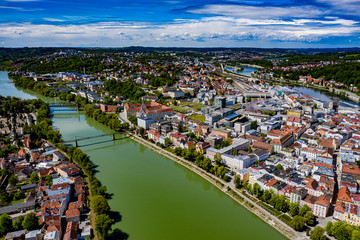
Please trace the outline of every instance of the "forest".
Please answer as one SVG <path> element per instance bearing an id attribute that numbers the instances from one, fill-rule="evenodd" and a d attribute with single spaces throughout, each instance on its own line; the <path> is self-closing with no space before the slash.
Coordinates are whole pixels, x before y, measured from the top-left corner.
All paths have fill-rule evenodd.
<path id="1" fill-rule="evenodd" d="M 114 80 L 109 80 L 105 81 L 105 83 L 104 90 L 109 91 L 110 94 L 115 95 L 119 95 L 126 99 L 137 100 L 141 99 L 140 98 L 140 97 L 145 95 L 145 92 L 134 82 L 130 80 L 124 81 L 125 82 L 117 81 L 113 79 Z"/>
<path id="2" fill-rule="evenodd" d="M 86 73 L 95 72 L 100 72 L 104 69 L 110 68 L 109 66 L 104 64 L 101 57 L 93 57 L 89 58 L 83 57 L 73 56 L 66 58 L 59 58 L 53 61 L 38 60 L 30 61 L 25 61 L 24 64 L 21 68 L 21 70 L 28 71 L 36 72 L 38 74 L 54 73 L 63 72 L 83 72 L 85 67 Z"/>

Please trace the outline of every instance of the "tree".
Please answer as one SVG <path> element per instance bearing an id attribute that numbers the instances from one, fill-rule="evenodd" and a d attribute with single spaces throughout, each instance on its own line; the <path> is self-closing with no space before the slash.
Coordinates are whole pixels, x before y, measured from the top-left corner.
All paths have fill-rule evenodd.
<path id="1" fill-rule="evenodd" d="M 313 240 L 326 240 L 326 236 L 324 236 L 325 229 L 319 226 L 316 226 L 310 233 L 310 239 Z"/>
<path id="2" fill-rule="evenodd" d="M 337 221 L 333 226 L 331 230 L 332 231 L 332 235 L 337 239 L 350 239 L 351 235 L 351 233 L 347 228 L 347 224 L 340 221 Z"/>
<path id="3" fill-rule="evenodd" d="M 314 225 L 316 220 L 314 214 L 310 211 L 308 211 L 304 216 L 306 224 L 310 226 L 313 226 Z"/>
<path id="4" fill-rule="evenodd" d="M 299 211 L 299 216 L 305 216 L 305 215 L 308 211 L 312 211 L 311 210 L 309 206 L 305 204 Z"/>
<path id="5" fill-rule="evenodd" d="M 301 205 L 297 202 L 293 203 L 290 203 L 289 212 L 290 215 L 294 216 L 298 215 L 299 210 L 300 206 Z"/>
<path id="6" fill-rule="evenodd" d="M 276 167 L 278 170 L 283 170 L 283 166 L 281 164 L 277 164 Z"/>
<path id="7" fill-rule="evenodd" d="M 139 133 L 142 137 L 143 136 L 145 131 L 143 127 L 140 127 L 139 129 Z"/>
<path id="8" fill-rule="evenodd" d="M 9 181 L 10 185 L 15 186 L 17 185 L 18 181 L 18 179 L 16 175 L 11 175 L 11 178 L 10 176 Z"/>
<path id="9" fill-rule="evenodd" d="M 179 123 L 177 127 L 177 131 L 180 133 L 184 132 L 183 131 L 183 127 L 182 124 Z"/>
<path id="10" fill-rule="evenodd" d="M 215 162 L 217 165 L 221 165 L 222 161 L 222 157 L 220 153 L 216 153 L 214 157 Z"/>
<path id="11" fill-rule="evenodd" d="M 93 211 L 97 214 L 105 214 L 109 213 L 110 209 L 110 208 L 107 201 L 104 196 L 98 195 L 97 196 L 93 196 L 91 202 L 91 207 Z"/>
<path id="12" fill-rule="evenodd" d="M 10 216 L 7 214 L 3 214 L 1 215 L 0 216 L 0 236 L 2 236 L 11 231 L 12 231 L 12 222 Z"/>
<path id="13" fill-rule="evenodd" d="M 52 175 L 48 175 L 46 176 L 46 180 L 45 180 L 47 185 L 52 186 L 52 182 L 53 178 Z"/>
<path id="14" fill-rule="evenodd" d="M 34 230 L 38 228 L 39 227 L 39 223 L 38 219 L 35 214 L 36 213 L 32 212 L 26 215 L 22 224 L 23 228 L 32 231 L 30 230 Z"/>
<path id="15" fill-rule="evenodd" d="M 13 228 L 15 231 L 20 230 L 24 229 L 23 228 L 22 224 L 24 220 L 24 216 L 21 215 L 17 217 L 12 223 Z"/>
<path id="16" fill-rule="evenodd" d="M 258 183 L 255 183 L 253 186 L 252 192 L 254 193 L 252 194 L 255 194 L 257 198 L 260 198 L 262 194 L 260 187 Z"/>
<path id="17" fill-rule="evenodd" d="M 235 175 L 233 181 L 234 184 L 236 188 L 241 188 L 241 183 L 240 176 L 239 175 Z"/>
<path id="18" fill-rule="evenodd" d="M 39 180 L 39 178 L 36 172 L 32 172 L 34 173 L 31 173 L 30 178 L 31 183 L 37 183 Z"/>
<path id="19" fill-rule="evenodd" d="M 275 207 L 279 200 L 279 196 L 276 194 L 272 194 L 272 196 L 270 200 L 269 199 L 269 204 L 273 206 L 274 207 Z"/>
<path id="20" fill-rule="evenodd" d="M 278 197 L 278 200 L 275 205 L 275 208 L 283 212 L 286 212 L 288 208 L 288 204 L 286 200 L 284 195 L 282 195 Z"/>
<path id="21" fill-rule="evenodd" d="M 170 139 L 167 137 L 165 140 L 165 146 L 169 146 L 170 142 Z"/>
<path id="22" fill-rule="evenodd" d="M 251 102 L 251 97 L 247 97 L 246 100 L 246 102 Z"/>
<path id="23" fill-rule="evenodd" d="M 24 193 L 20 190 L 18 190 L 14 195 L 13 200 L 16 200 L 14 201 L 24 198 Z"/>
<path id="24" fill-rule="evenodd" d="M 99 214 L 101 215 L 96 215 L 95 224 L 96 229 L 99 235 L 100 239 L 105 239 L 108 235 L 109 230 L 111 230 L 111 227 L 114 222 L 115 221 L 108 216 L 109 215 L 103 214 Z"/>
<path id="25" fill-rule="evenodd" d="M 352 234 L 351 240 L 359 240 L 360 238 L 360 231 L 358 230 L 354 230 L 353 229 Z"/>
<path id="26" fill-rule="evenodd" d="M 305 226 L 305 221 L 304 217 L 300 216 L 295 216 L 290 223 L 290 226 L 297 231 L 302 231 Z"/>
<path id="27" fill-rule="evenodd" d="M 258 125 L 257 121 L 252 121 L 250 127 L 252 129 L 256 130 Z"/>
<path id="28" fill-rule="evenodd" d="M 326 232 L 331 236 L 333 235 L 332 232 L 333 223 L 330 221 L 328 221 L 325 228 Z"/>
<path id="29" fill-rule="evenodd" d="M 272 197 L 270 191 L 269 190 L 265 190 L 262 196 L 262 199 L 266 202 L 268 202 L 271 198 Z"/>

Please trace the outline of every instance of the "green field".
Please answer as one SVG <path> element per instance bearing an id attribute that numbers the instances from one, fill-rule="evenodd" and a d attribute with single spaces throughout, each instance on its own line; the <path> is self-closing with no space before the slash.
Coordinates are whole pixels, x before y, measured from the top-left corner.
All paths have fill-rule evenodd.
<path id="1" fill-rule="evenodd" d="M 201 122 L 205 122 L 205 116 L 198 114 L 193 114 L 189 116 L 191 119 Z"/>
<path id="2" fill-rule="evenodd" d="M 188 102 L 183 102 L 178 104 L 180 105 L 178 106 L 187 106 L 193 109 L 198 111 L 201 110 L 201 107 L 204 107 L 204 104 L 200 103 Z"/>
<path id="3" fill-rule="evenodd" d="M 188 112 L 189 112 L 191 111 L 187 108 L 183 108 L 185 107 L 171 105 L 170 107 L 169 105 L 170 108 L 176 111 L 184 114 Z"/>

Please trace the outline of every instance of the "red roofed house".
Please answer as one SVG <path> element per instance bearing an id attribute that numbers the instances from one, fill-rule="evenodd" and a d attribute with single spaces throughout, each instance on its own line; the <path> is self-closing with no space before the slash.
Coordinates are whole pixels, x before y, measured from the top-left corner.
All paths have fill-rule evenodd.
<path id="1" fill-rule="evenodd" d="M 78 223 L 74 222 L 68 222 L 67 225 L 66 230 L 64 235 L 63 240 L 77 240 L 78 238 Z"/>
<path id="2" fill-rule="evenodd" d="M 117 108 L 117 106 L 115 105 L 108 105 L 100 104 L 100 108 L 102 112 L 109 113 L 115 113 Z"/>
<path id="3" fill-rule="evenodd" d="M 338 194 L 338 199 L 336 200 L 346 203 L 351 203 L 353 202 L 351 196 L 350 192 L 347 187 L 342 187 L 341 189 L 340 187 Z"/>
<path id="4" fill-rule="evenodd" d="M 334 211 L 333 217 L 338 220 L 343 220 L 345 211 L 346 205 L 345 203 L 341 201 L 337 201 L 335 206 Z"/>
<path id="5" fill-rule="evenodd" d="M 174 110 L 168 107 L 163 105 L 156 102 L 152 102 L 144 104 L 146 103 L 141 104 L 135 103 L 129 104 L 131 103 L 126 103 L 124 107 L 124 111 L 128 119 L 130 116 L 143 117 L 147 117 L 157 120 L 155 119 L 160 119 L 167 115 L 170 116 L 174 114 Z"/>
<path id="6" fill-rule="evenodd" d="M 315 216 L 321 217 L 325 218 L 327 216 L 330 205 L 331 198 L 330 197 L 325 195 L 321 195 L 315 203 L 314 206 L 314 210 L 313 212 Z"/>

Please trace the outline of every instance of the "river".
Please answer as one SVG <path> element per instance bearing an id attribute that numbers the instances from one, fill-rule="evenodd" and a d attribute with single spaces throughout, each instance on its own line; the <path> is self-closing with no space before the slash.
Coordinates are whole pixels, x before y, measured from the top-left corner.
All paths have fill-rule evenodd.
<path id="1" fill-rule="evenodd" d="M 341 98 L 341 96 L 339 96 L 328 91 L 310 88 L 303 87 L 299 86 L 286 86 L 286 87 L 297 90 L 300 93 L 306 95 L 306 94 L 312 97 L 327 101 L 332 101 L 334 97 L 335 98 Z M 360 104 L 352 101 L 341 99 L 339 103 L 341 106 L 348 107 L 360 106 Z"/>
<path id="2" fill-rule="evenodd" d="M 114 225 L 129 235 L 129 239 L 144 240 L 157 239 L 161 240 L 224 239 L 287 239 L 274 229 L 201 177 L 182 166 L 150 150 L 146 147 L 130 139 L 112 141 L 110 137 L 103 137 L 79 142 L 80 148 L 89 155 L 93 163 L 97 165 L 96 172 L 97 178 L 106 186 L 111 198 L 109 202 L 111 209 L 121 214 L 121 220 Z M 92 136 L 112 132 L 108 128 L 85 116 L 81 113 L 74 112 L 70 109 L 65 113 L 55 108 L 51 110 L 54 114 L 53 121 L 54 127 L 60 130 L 64 140 L 69 140 L 78 137 Z M 34 98 L 39 96 L 33 92 L 17 89 L 12 85 L 5 72 L 0 72 L 0 95 L 7 95 L 25 98 Z M 54 100 L 48 98 L 40 97 L 45 101 Z"/>
<path id="3" fill-rule="evenodd" d="M 251 73 L 258 70 L 258 68 L 250 67 L 248 67 L 240 65 L 240 68 L 241 66 L 244 70 L 243 71 L 235 72 L 234 72 L 234 68 L 232 67 L 225 67 L 225 69 L 231 72 L 237 73 L 238 74 L 246 76 L 251 77 Z"/>

